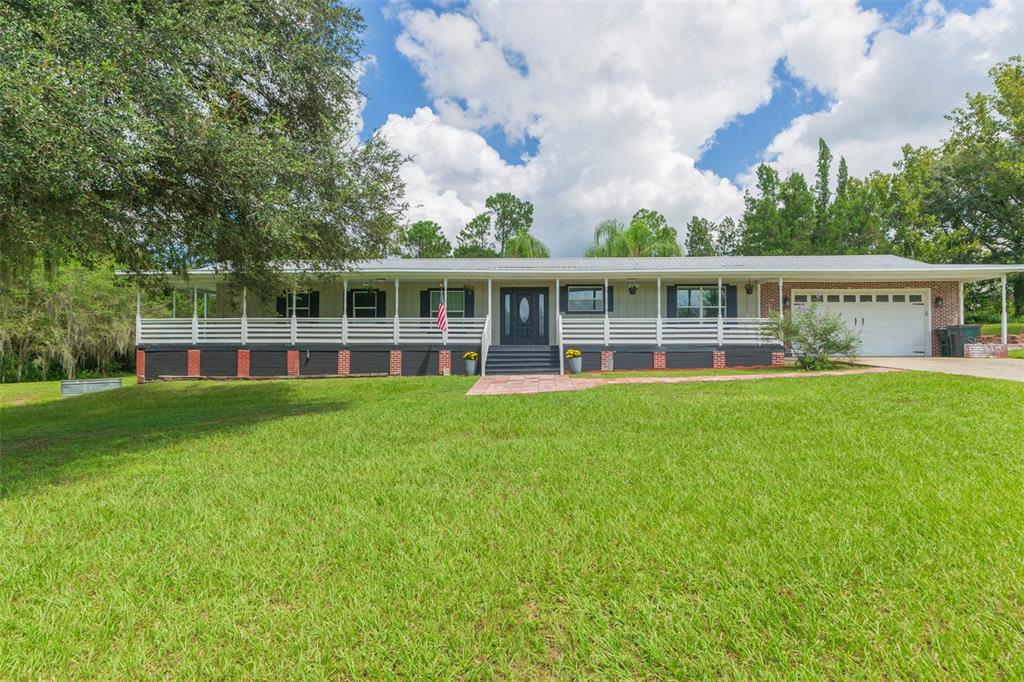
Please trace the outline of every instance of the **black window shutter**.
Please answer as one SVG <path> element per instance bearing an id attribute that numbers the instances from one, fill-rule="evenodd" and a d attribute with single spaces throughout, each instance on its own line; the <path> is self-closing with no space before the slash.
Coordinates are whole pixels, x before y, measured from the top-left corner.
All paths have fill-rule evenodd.
<path id="1" fill-rule="evenodd" d="M 279 317 L 287 317 L 287 295 L 283 296 L 278 296 L 276 302 L 276 310 Z"/>
<path id="2" fill-rule="evenodd" d="M 420 318 L 426 318 L 430 317 L 430 289 L 425 289 L 420 291 Z"/>
<path id="3" fill-rule="evenodd" d="M 568 285 L 564 285 L 560 287 L 559 296 L 559 304 L 560 312 L 564 313 L 568 311 Z"/>
<path id="4" fill-rule="evenodd" d="M 677 286 L 668 286 L 667 305 L 667 310 L 666 317 L 673 318 L 677 317 Z"/>
<path id="5" fill-rule="evenodd" d="M 733 285 L 726 285 L 726 318 L 736 318 L 738 310 L 737 291 L 737 287 Z"/>
<path id="6" fill-rule="evenodd" d="M 376 316 L 379 318 L 386 317 L 386 298 L 387 292 L 383 290 L 377 290 L 376 307 Z"/>
<path id="7" fill-rule="evenodd" d="M 465 308 L 464 316 L 467 318 L 475 317 L 475 293 L 473 289 L 469 288 L 464 288 L 464 310 Z"/>
<path id="8" fill-rule="evenodd" d="M 349 290 L 346 295 L 345 308 L 345 312 L 346 316 L 351 317 L 353 316 L 353 309 L 354 291 Z"/>
<path id="9" fill-rule="evenodd" d="M 614 286 L 607 286 L 607 296 L 608 300 L 607 305 L 608 312 L 614 312 Z"/>
<path id="10" fill-rule="evenodd" d="M 319 298 L 319 291 L 309 291 L 309 317 L 316 318 L 320 317 Z"/>

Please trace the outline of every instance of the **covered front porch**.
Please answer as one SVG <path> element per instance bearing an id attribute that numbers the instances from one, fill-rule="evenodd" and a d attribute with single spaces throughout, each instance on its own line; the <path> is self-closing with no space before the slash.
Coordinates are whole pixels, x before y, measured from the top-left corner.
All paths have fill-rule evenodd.
<path id="1" fill-rule="evenodd" d="M 325 283 L 302 290 L 283 292 L 273 301 L 254 297 L 244 290 L 234 296 L 222 283 L 199 282 L 176 299 L 175 314 L 191 303 L 191 316 L 143 317 L 140 298 L 136 322 L 137 345 L 170 344 L 398 344 L 405 343 L 507 345 L 718 345 L 767 343 L 760 332 L 764 321 L 759 304 L 761 282 L 697 281 L 628 278 L 620 280 L 568 281 L 449 280 L 431 281 L 378 278 L 370 282 Z M 448 328 L 444 330 L 437 325 L 437 308 L 442 297 L 447 301 Z"/>

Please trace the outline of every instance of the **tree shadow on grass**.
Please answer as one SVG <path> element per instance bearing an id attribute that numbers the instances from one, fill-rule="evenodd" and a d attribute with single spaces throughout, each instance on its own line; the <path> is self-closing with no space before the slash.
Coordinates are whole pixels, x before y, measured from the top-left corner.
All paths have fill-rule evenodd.
<path id="1" fill-rule="evenodd" d="M 174 382 L 125 388 L 117 391 L 85 395 L 53 402 L 6 407 L 0 413 L 0 499 L 28 493 L 43 486 L 72 481 L 118 467 L 128 456 L 212 433 L 233 431 L 257 424 L 293 416 L 341 410 L 347 407 L 344 391 L 301 391 L 294 381 L 254 382 Z"/>

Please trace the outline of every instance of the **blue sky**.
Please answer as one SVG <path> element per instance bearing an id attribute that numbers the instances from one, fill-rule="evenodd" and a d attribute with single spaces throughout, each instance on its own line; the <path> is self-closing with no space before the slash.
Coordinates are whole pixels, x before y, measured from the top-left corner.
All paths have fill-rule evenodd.
<path id="1" fill-rule="evenodd" d="M 535 202 L 539 233 L 559 252 L 572 252 L 601 217 L 627 218 L 640 205 L 662 211 L 677 225 L 695 214 L 715 219 L 738 212 L 754 166 L 764 160 L 784 171 L 809 171 L 819 135 L 849 161 L 855 174 L 890 168 L 902 144 L 937 143 L 947 127 L 942 117 L 969 91 L 985 88 L 987 68 L 1024 48 L 1024 5 L 1016 0 L 918 2 L 849 1 L 742 5 L 555 3 L 530 5 L 400 2 L 359 2 L 367 24 L 365 46 L 373 61 L 362 80 L 364 136 L 378 129 L 413 160 L 403 172 L 413 209 L 409 217 L 437 219 L 450 235 L 479 209 L 488 192 L 513 191 Z"/>

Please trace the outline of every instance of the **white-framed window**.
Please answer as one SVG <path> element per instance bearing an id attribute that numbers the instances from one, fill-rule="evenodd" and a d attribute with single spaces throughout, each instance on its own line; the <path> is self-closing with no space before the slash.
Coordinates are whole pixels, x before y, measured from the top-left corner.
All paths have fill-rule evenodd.
<path id="1" fill-rule="evenodd" d="M 569 285 L 567 292 L 567 312 L 572 313 L 604 313 L 604 289 L 600 286 L 577 286 Z"/>
<path id="2" fill-rule="evenodd" d="M 724 300 L 720 300 L 717 286 L 676 286 L 676 314 L 678 318 L 711 318 L 724 317 Z"/>
<path id="3" fill-rule="evenodd" d="M 465 317 L 465 289 L 447 289 L 447 297 L 446 315 L 450 318 L 461 318 Z M 436 317 L 442 294 L 442 290 L 438 289 L 433 289 L 429 291 L 430 303 L 430 317 Z"/>
<path id="4" fill-rule="evenodd" d="M 373 318 L 377 317 L 377 302 L 378 290 L 374 289 L 352 290 L 352 307 L 353 317 L 360 318 Z"/>
<path id="5" fill-rule="evenodd" d="M 287 316 L 289 317 L 293 316 L 306 318 L 310 317 L 311 308 L 310 305 L 310 296 L 309 292 L 297 292 L 293 295 L 288 295 Z"/>

